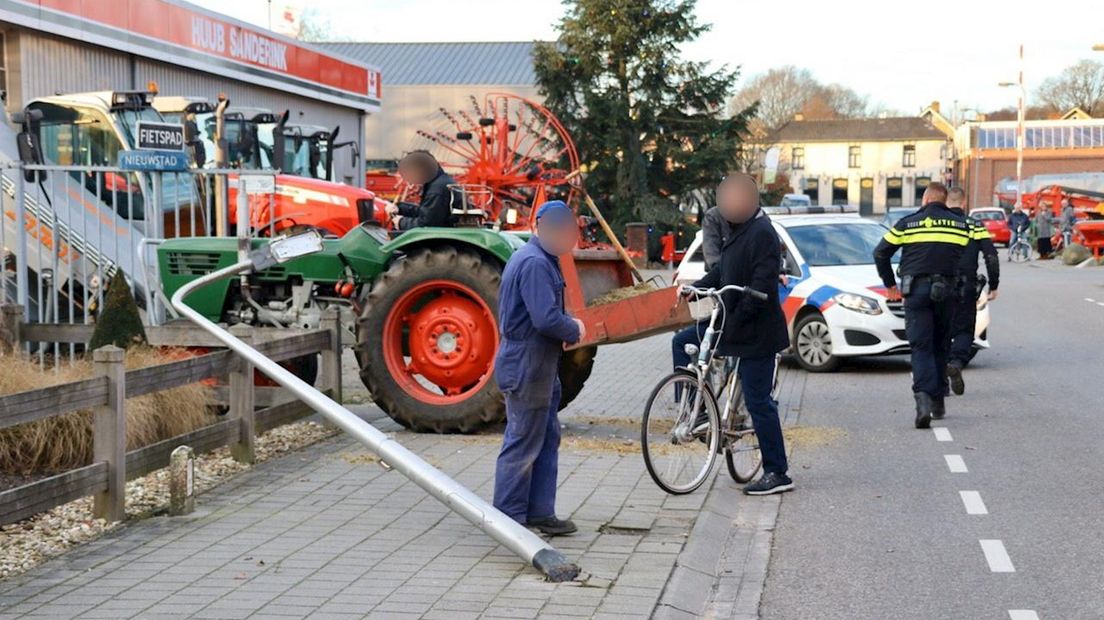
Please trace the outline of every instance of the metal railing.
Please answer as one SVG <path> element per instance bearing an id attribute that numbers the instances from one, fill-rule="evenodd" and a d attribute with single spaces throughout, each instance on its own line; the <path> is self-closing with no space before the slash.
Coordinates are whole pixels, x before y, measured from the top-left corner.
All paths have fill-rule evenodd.
<path id="1" fill-rule="evenodd" d="M 23 306 L 26 322 L 89 324 L 96 308 L 102 304 L 106 287 L 118 269 L 123 271 L 149 325 L 162 323 L 167 302 L 160 294 L 155 245 L 165 238 L 214 235 L 219 221 L 230 222 L 234 208 L 230 196 L 216 197 L 216 186 L 232 187 L 244 195 L 244 177 L 239 170 L 192 170 L 176 172 L 137 172 L 111 166 L 77 166 L 0 163 L 0 249 L 0 303 Z M 251 233 L 256 234 L 252 227 L 267 226 L 271 236 L 276 221 L 257 222 L 257 215 L 271 217 L 275 212 L 275 192 L 248 195 Z M 76 357 L 76 346 L 57 343 L 28 343 L 28 348 L 42 357 Z M 272 171 L 248 171 L 247 175 L 274 176 Z M 232 234 L 228 226 L 222 234 Z"/>

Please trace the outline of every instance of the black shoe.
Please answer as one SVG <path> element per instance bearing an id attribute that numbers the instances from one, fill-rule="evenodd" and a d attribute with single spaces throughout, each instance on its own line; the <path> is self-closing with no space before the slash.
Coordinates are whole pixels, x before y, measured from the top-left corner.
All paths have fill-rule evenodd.
<path id="1" fill-rule="evenodd" d="M 925 429 L 930 428 L 930 423 L 932 418 L 933 400 L 927 393 L 922 392 L 914 393 L 914 397 L 916 402 L 916 410 L 915 427 L 918 429 Z"/>
<path id="2" fill-rule="evenodd" d="M 756 496 L 774 494 L 789 491 L 794 489 L 794 483 L 787 475 L 769 472 L 763 474 L 760 478 L 750 483 L 743 487 L 743 493 L 747 495 L 754 495 Z"/>
<path id="3" fill-rule="evenodd" d="M 933 420 L 940 420 L 944 418 L 946 413 L 945 402 L 944 397 L 942 397 L 932 399 L 931 415 Z"/>
<path id="4" fill-rule="evenodd" d="M 530 529 L 534 529 L 549 536 L 557 536 L 575 533 L 577 529 L 576 525 L 570 520 L 565 519 L 563 520 L 553 516 L 541 519 L 529 519 L 526 524 Z"/>
<path id="5" fill-rule="evenodd" d="M 964 395 L 965 387 L 961 366 L 953 362 L 948 364 L 946 370 L 947 376 L 950 382 L 951 389 L 955 395 Z"/>

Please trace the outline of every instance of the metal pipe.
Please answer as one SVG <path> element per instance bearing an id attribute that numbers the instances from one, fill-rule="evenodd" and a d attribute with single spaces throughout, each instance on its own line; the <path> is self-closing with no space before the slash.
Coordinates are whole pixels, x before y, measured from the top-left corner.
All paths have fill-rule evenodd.
<path id="1" fill-rule="evenodd" d="M 425 461 L 390 437 L 351 412 L 293 374 L 186 305 L 183 300 L 195 290 L 221 279 L 247 272 L 254 268 L 254 258 L 241 261 L 203 276 L 181 287 L 173 296 L 171 302 L 176 310 L 209 333 L 266 375 L 298 396 L 302 401 L 363 444 L 389 466 L 399 472 L 547 576 L 550 581 L 559 582 L 575 579 L 580 569 L 544 540 L 491 505 L 480 497 Z"/>

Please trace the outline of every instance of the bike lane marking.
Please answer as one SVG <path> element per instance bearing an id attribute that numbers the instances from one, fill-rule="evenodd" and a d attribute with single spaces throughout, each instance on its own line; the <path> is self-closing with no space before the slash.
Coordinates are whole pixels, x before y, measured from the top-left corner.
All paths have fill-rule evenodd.
<path id="1" fill-rule="evenodd" d="M 959 491 L 960 495 L 968 515 L 987 515 L 988 511 L 978 491 Z"/>
<path id="2" fill-rule="evenodd" d="M 967 467 L 961 455 L 949 454 L 944 456 L 947 465 L 951 473 L 967 473 L 968 471 Z"/>
<path id="3" fill-rule="evenodd" d="M 980 539 L 980 544 L 991 572 L 998 573 L 1011 573 L 1016 571 L 1002 541 L 998 539 Z"/>

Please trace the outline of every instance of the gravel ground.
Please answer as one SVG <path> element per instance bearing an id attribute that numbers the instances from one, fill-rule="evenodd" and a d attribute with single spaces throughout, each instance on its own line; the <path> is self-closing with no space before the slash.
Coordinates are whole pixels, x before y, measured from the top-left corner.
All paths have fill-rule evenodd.
<path id="1" fill-rule="evenodd" d="M 119 525 L 92 517 L 92 497 L 74 501 L 28 519 L 0 527 L 0 580 L 19 574 L 77 545 L 94 539 Z M 310 421 L 305 421 L 279 427 L 256 437 L 256 458 L 258 463 L 312 444 L 336 434 L 338 430 Z M 168 469 L 162 469 L 127 483 L 126 508 L 128 519 L 143 518 L 166 510 L 169 502 Z M 195 466 L 195 486 L 197 494 L 213 488 L 238 473 L 251 467 L 233 460 L 227 447 L 212 452 L 197 456 Z M 12 477 L 0 478 L 0 485 L 20 482 Z"/>

